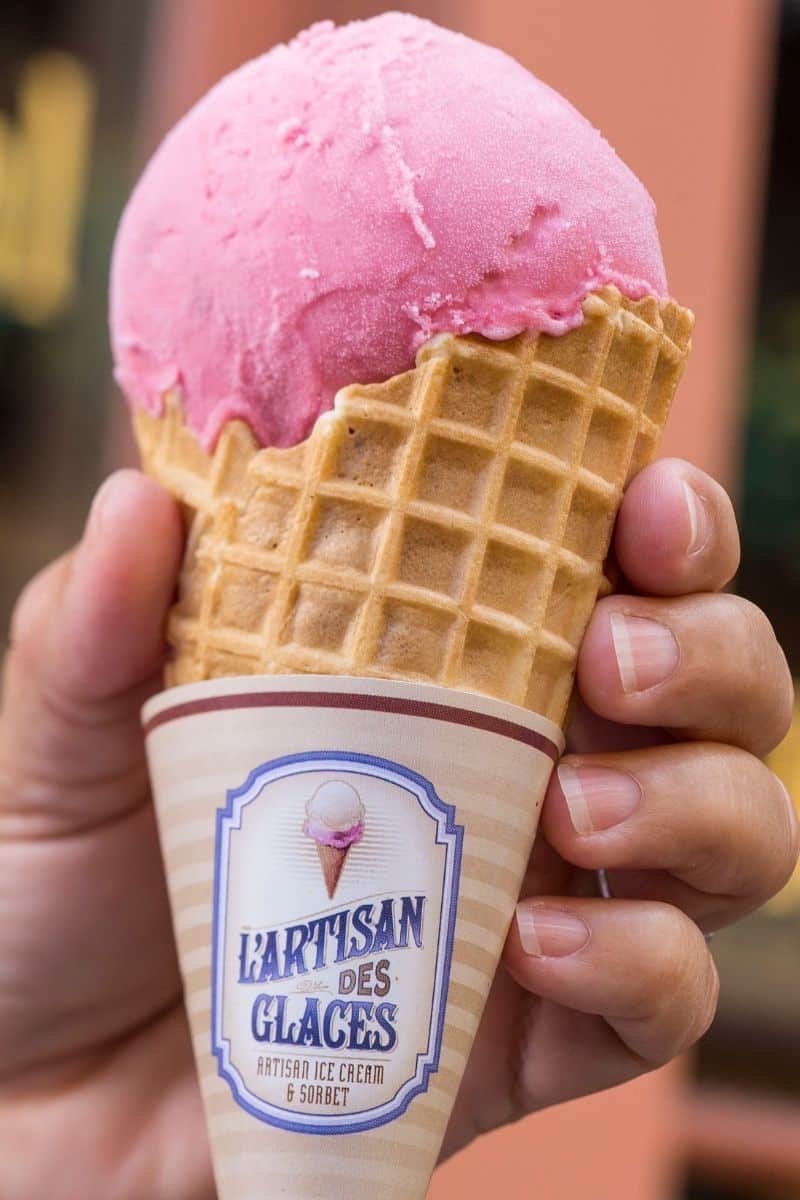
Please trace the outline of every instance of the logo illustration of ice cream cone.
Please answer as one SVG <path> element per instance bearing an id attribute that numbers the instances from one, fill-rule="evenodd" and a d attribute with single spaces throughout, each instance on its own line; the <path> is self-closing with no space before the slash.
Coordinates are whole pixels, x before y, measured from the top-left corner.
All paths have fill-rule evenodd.
<path id="1" fill-rule="evenodd" d="M 330 780 L 322 784 L 309 799 L 306 808 L 306 819 L 303 827 L 304 833 L 315 841 L 328 896 L 333 899 L 349 850 L 363 837 L 365 810 L 359 794 L 353 786 L 341 780 Z"/>

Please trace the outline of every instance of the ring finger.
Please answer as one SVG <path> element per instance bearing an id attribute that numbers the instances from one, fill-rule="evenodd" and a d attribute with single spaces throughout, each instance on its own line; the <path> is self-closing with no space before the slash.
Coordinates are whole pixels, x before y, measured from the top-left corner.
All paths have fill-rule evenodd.
<path id="1" fill-rule="evenodd" d="M 572 1010 L 602 1017 L 623 1043 L 617 1048 L 621 1058 L 636 1056 L 636 1073 L 641 1072 L 641 1060 L 652 1066 L 664 1063 L 694 1043 L 707 1029 L 715 1010 L 718 982 L 714 966 L 700 932 L 682 913 L 666 904 L 621 900 L 568 899 L 561 897 L 539 897 L 521 902 L 506 945 L 505 964 L 519 984 L 533 994 Z M 612 1077 L 597 1086 L 606 1086 L 627 1076 L 623 1062 L 607 1067 Z"/>
<path id="2" fill-rule="evenodd" d="M 565 860 L 581 868 L 613 870 L 614 894 L 665 901 L 681 908 L 706 931 L 715 930 L 757 908 L 784 885 L 792 874 L 798 855 L 798 822 L 786 788 L 762 762 L 744 751 L 720 744 L 688 743 L 639 751 L 565 757 L 553 777 L 542 812 L 542 830 L 548 842 Z"/>

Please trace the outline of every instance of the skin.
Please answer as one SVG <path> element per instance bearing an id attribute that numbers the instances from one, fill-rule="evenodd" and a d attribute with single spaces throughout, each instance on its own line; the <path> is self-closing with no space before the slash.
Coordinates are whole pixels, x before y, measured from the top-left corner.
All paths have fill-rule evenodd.
<path id="1" fill-rule="evenodd" d="M 578 678 L 582 700 L 571 726 L 566 764 L 621 770 L 638 783 L 640 799 L 627 820 L 594 833 L 577 833 L 556 776 L 551 784 L 520 904 L 523 919 L 512 929 L 448 1131 L 444 1157 L 483 1132 L 537 1109 L 622 1082 L 668 1061 L 702 1036 L 714 1014 L 719 983 L 704 935 L 754 910 L 787 881 L 798 857 L 798 825 L 784 787 L 758 759 L 781 739 L 790 721 L 793 686 L 767 618 L 746 601 L 718 593 L 737 569 L 738 541 L 731 503 L 717 484 L 688 463 L 666 459 L 640 473 L 627 493 L 616 525 L 615 554 L 625 578 L 621 593 L 599 603 L 581 649 Z M 0 734 L 0 1191 L 5 1200 L 47 1195 L 50 1200 L 212 1200 L 214 1189 L 179 980 L 138 718 L 142 701 L 160 687 L 164 617 L 174 592 L 183 536 L 176 506 L 159 487 L 134 471 L 123 471 L 101 488 L 79 547 L 35 578 L 18 602 L 6 667 Z M 644 689 L 624 692 L 609 620 L 614 613 L 656 619 L 673 632 L 678 662 L 668 679 Z M 531 909 L 579 916 L 589 932 L 584 947 L 570 955 L 526 953 L 519 934 Z M 607 868 L 615 898 L 598 898 L 593 871 Z M 700 498 L 693 525 L 684 483 Z"/>

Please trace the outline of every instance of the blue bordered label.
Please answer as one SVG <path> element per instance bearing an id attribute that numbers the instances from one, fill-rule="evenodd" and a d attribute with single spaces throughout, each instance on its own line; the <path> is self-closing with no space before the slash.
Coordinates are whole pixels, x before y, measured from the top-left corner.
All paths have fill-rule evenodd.
<path id="1" fill-rule="evenodd" d="M 426 1088 L 439 1063 L 454 933 L 463 833 L 452 807 L 440 798 L 429 780 L 398 763 L 362 754 L 322 751 L 274 759 L 257 767 L 217 813 L 212 958 L 212 1051 L 237 1103 L 255 1118 L 294 1132 L 337 1134 L 367 1130 L 395 1120 Z"/>

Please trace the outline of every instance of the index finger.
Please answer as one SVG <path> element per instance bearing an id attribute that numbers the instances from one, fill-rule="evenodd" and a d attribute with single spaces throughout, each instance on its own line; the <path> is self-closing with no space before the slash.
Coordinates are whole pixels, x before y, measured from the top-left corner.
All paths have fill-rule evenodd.
<path id="1" fill-rule="evenodd" d="M 739 538 L 733 506 L 726 492 L 714 479 L 690 463 L 677 459 L 663 459 L 645 468 L 633 479 L 623 499 L 616 525 L 614 547 L 619 566 L 635 590 L 647 595 L 674 596 L 721 590 L 730 580 L 738 568 L 740 549 Z"/>

